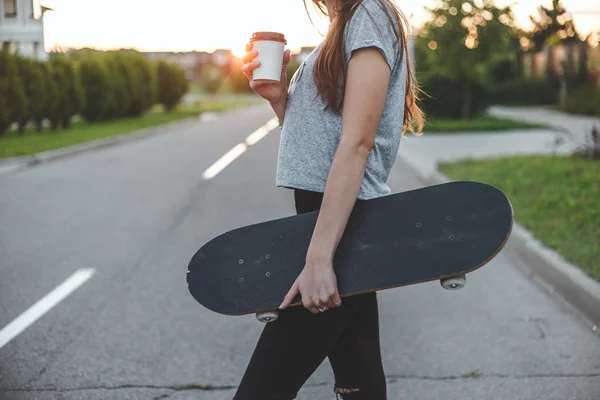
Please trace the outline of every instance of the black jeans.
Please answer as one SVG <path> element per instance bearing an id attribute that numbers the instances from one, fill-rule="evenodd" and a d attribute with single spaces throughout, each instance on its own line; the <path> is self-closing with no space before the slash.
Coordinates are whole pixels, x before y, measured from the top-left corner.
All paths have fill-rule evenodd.
<path id="1" fill-rule="evenodd" d="M 278 320 L 267 324 L 264 329 L 235 396 L 233 400 L 292 400 L 306 381 L 325 359 L 329 358 L 335 377 L 336 393 L 344 391 L 349 394 L 338 394 L 342 399 L 353 399 L 386 400 L 386 382 L 382 364 L 380 347 L 377 297 L 375 292 L 342 299 L 342 305 L 317 315 L 311 313 L 302 306 L 294 307 L 281 311 Z M 296 213 L 310 212 L 320 208 L 322 197 L 321 193 L 295 190 Z"/>

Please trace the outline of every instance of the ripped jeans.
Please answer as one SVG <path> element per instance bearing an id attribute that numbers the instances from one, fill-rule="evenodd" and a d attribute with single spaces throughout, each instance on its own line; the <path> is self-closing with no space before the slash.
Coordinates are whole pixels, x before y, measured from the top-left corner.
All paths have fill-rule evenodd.
<path id="1" fill-rule="evenodd" d="M 363 400 L 386 400 L 386 381 L 382 364 L 380 347 L 377 296 L 374 292 L 362 295 L 344 298 L 341 306 L 316 315 L 301 307 L 293 307 L 281 312 L 278 321 L 266 324 L 235 396 L 233 400 L 293 400 L 302 386 L 327 357 L 330 361 L 335 377 L 335 393 L 342 399 Z M 296 190 L 295 195 L 297 213 L 314 211 L 320 207 L 322 194 L 311 192 Z"/>

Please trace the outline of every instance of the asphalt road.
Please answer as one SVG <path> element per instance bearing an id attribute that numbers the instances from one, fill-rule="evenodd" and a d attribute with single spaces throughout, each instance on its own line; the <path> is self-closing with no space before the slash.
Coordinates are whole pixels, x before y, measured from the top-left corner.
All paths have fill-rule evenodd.
<path id="1" fill-rule="evenodd" d="M 223 232 L 243 225 L 294 214 L 291 192 L 273 186 L 280 130 L 275 129 L 209 181 L 201 176 L 206 169 L 273 117 L 267 108 L 260 107 L 228 113 L 213 121 L 193 121 L 148 139 L 69 158 L 0 177 L 0 330 L 79 270 L 93 269 L 94 275 L 0 349 L 0 398 L 13 400 L 48 399 L 196 399 L 217 400 L 231 399 L 263 326 L 251 316 L 224 317 L 203 309 L 188 293 L 185 275 L 188 260 L 203 243 Z M 555 299 L 520 271 L 508 252 L 502 252 L 492 263 L 470 276 L 466 288 L 456 292 L 443 291 L 437 282 L 380 292 L 382 343 L 390 399 L 494 399 L 600 400 L 600 337 L 583 324 L 575 312 Z M 333 378 L 326 361 L 301 391 L 298 399 L 332 399 Z M 398 160 L 389 181 L 395 192 L 421 187 L 407 166 Z"/>

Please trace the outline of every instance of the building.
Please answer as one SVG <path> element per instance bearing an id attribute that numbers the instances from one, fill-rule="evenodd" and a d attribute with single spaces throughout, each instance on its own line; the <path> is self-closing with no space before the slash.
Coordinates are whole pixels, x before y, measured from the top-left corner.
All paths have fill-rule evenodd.
<path id="1" fill-rule="evenodd" d="M 43 16 L 45 11 L 52 10 L 42 6 L 39 0 L 0 0 L 0 42 L 3 48 L 9 49 L 12 52 L 18 53 L 24 56 L 40 60 L 46 60 L 48 56 L 45 50 L 44 41 Z"/>
<path id="2" fill-rule="evenodd" d="M 146 56 L 151 60 L 154 61 L 161 59 L 168 61 L 177 65 L 184 70 L 188 79 L 193 80 L 197 78 L 198 70 L 203 68 L 205 66 L 212 64 L 213 60 L 212 54 L 205 52 L 191 51 L 193 52 L 145 52 Z"/>

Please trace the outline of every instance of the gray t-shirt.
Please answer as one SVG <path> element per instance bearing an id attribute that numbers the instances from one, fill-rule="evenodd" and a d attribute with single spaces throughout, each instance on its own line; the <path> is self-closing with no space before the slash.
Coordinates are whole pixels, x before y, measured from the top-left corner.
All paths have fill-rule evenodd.
<path id="1" fill-rule="evenodd" d="M 333 159 L 342 135 L 342 116 L 326 109 L 326 102 L 317 93 L 317 88 L 313 78 L 313 67 L 321 46 L 319 45 L 301 65 L 293 77 L 288 92 L 288 99 L 280 145 L 277 169 L 276 184 L 280 187 L 303 189 L 323 193 Z M 388 195 L 391 191 L 386 183 L 391 169 L 396 159 L 401 139 L 404 115 L 406 79 L 406 60 L 391 18 L 378 0 L 362 0 L 346 29 L 345 44 L 346 60 L 350 60 L 353 51 L 364 47 L 375 47 L 379 49 L 391 68 L 391 75 L 386 102 L 378 128 L 373 149 L 368 159 L 365 175 L 360 188 L 359 199 L 368 199 Z"/>

